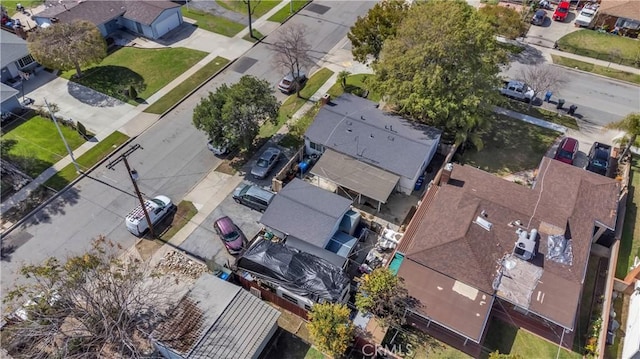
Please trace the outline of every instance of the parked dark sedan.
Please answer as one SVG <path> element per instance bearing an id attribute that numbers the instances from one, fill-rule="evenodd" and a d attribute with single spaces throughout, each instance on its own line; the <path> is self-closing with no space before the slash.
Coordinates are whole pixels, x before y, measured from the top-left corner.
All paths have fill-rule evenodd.
<path id="1" fill-rule="evenodd" d="M 256 178 L 261 179 L 265 178 L 268 174 L 273 168 L 279 160 L 281 152 L 278 148 L 274 147 L 270 147 L 262 153 L 256 163 L 253 167 L 251 171 L 252 176 Z"/>
<path id="2" fill-rule="evenodd" d="M 544 24 L 546 17 L 546 13 L 544 10 L 540 9 L 538 9 L 535 13 L 531 20 L 531 24 L 539 26 L 541 26 Z"/>

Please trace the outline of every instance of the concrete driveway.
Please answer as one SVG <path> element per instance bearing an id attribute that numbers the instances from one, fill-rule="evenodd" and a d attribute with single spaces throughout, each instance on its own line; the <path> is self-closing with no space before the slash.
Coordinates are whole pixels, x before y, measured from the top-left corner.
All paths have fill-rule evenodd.
<path id="1" fill-rule="evenodd" d="M 44 106 L 45 99 L 51 104 L 56 103 L 60 110 L 57 114 L 64 118 L 79 121 L 91 132 L 98 133 L 111 128 L 112 123 L 136 108 L 135 107 L 86 87 L 56 76 L 46 71 L 41 71 L 37 73 L 38 87 L 29 83 L 33 79 L 29 79 L 25 85 L 25 95 L 34 100 L 32 107 Z"/>
<path id="2" fill-rule="evenodd" d="M 553 21 L 552 16 L 555 9 L 555 5 L 553 10 L 546 10 L 547 16 L 542 26 L 531 25 L 526 37 L 525 42 L 545 47 L 553 48 L 555 42 L 567 34 L 579 30 L 580 28 L 574 26 L 573 21 L 575 20 L 576 14 L 575 10 L 571 9 L 564 22 Z"/>

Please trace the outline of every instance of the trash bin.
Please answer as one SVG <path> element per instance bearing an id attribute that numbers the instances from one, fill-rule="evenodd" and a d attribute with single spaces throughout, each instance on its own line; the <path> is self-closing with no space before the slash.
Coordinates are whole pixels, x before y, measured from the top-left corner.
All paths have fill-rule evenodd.
<path id="1" fill-rule="evenodd" d="M 572 105 L 569 107 L 568 114 L 570 115 L 574 115 L 576 110 L 577 110 L 577 106 L 576 105 Z"/>
<path id="2" fill-rule="evenodd" d="M 565 104 L 565 100 L 563 99 L 558 99 L 557 105 L 557 109 L 562 109 L 564 104 Z"/>

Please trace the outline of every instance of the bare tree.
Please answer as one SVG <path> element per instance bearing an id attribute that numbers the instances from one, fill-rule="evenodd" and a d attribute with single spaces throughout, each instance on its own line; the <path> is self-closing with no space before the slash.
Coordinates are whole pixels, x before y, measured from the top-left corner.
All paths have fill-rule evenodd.
<path id="1" fill-rule="evenodd" d="M 533 101 L 539 93 L 540 94 L 549 91 L 555 92 L 560 84 L 564 83 L 564 79 L 562 73 L 559 68 L 551 65 L 542 64 L 540 65 L 532 65 L 524 68 L 519 72 L 520 79 L 530 86 L 534 93 L 532 99 L 529 103 L 529 109 L 531 108 Z"/>
<path id="2" fill-rule="evenodd" d="M 15 358 L 49 358 L 53 357 L 76 358 L 141 358 L 153 352 L 148 337 L 156 323 L 164 318 L 171 294 L 167 283 L 149 269 L 147 265 L 138 260 L 120 256 L 121 248 L 99 237 L 88 252 L 68 259 L 63 264 L 53 257 L 38 265 L 27 265 L 21 268 L 20 272 L 27 282 L 8 292 L 4 301 L 9 307 L 5 311 L 8 324 L 2 329 L 2 346 Z"/>
<path id="3" fill-rule="evenodd" d="M 274 53 L 273 61 L 276 66 L 283 68 L 291 73 L 294 78 L 294 87 L 298 97 L 300 97 L 301 83 L 297 80 L 301 73 L 301 68 L 313 64 L 309 54 L 311 47 L 306 39 L 306 26 L 299 24 L 293 24 L 284 28 L 280 33 L 276 41 L 269 45 L 269 49 Z"/>

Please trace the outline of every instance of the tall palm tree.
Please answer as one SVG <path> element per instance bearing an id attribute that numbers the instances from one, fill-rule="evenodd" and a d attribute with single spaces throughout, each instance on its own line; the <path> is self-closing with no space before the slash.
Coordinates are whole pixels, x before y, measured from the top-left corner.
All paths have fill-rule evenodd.
<path id="1" fill-rule="evenodd" d="M 637 137 L 640 136 L 640 113 L 630 113 L 619 121 L 610 123 L 604 127 L 610 129 L 620 130 L 626 132 L 629 137 L 629 142 L 622 154 L 620 158 L 624 158 L 629 152 L 631 146 L 635 144 Z"/>

